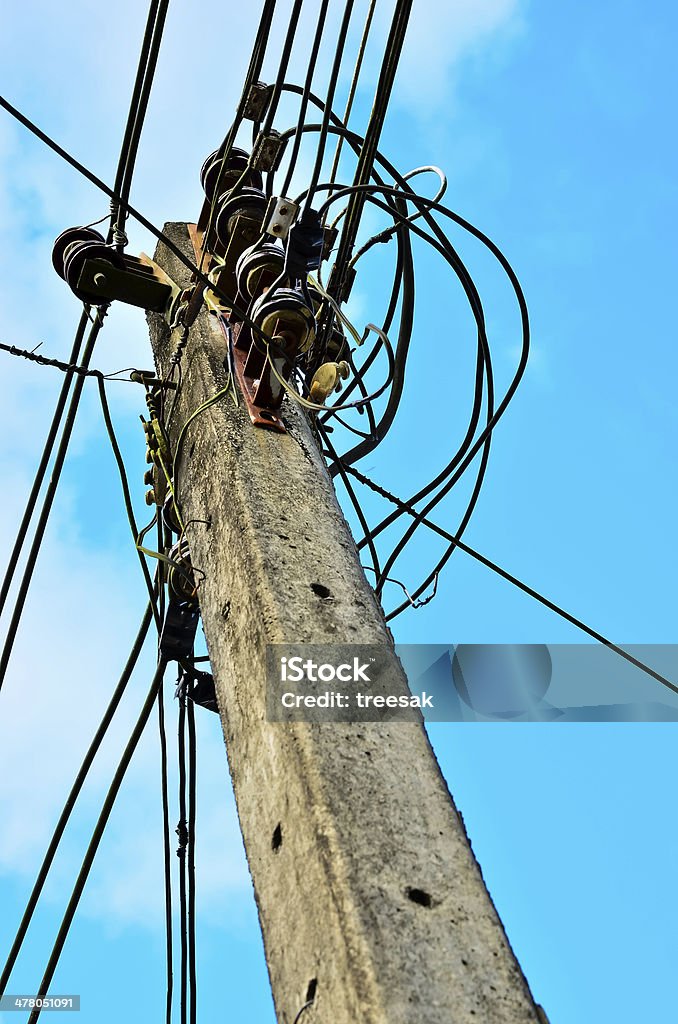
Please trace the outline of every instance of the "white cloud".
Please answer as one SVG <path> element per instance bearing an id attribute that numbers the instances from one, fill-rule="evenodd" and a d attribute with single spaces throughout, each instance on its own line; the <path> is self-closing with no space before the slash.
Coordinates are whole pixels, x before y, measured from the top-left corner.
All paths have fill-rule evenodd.
<path id="1" fill-rule="evenodd" d="M 457 0 L 453 3 L 442 3 L 437 0 L 421 0 L 413 6 L 396 83 L 395 94 L 412 113 L 412 105 L 416 103 L 420 113 L 439 116 L 442 107 L 449 110 L 454 99 L 453 88 L 460 63 L 467 58 L 482 54 L 484 59 L 492 59 L 496 46 L 520 32 L 523 25 L 521 0 Z M 382 11 L 381 16 L 384 22 L 389 11 Z"/>

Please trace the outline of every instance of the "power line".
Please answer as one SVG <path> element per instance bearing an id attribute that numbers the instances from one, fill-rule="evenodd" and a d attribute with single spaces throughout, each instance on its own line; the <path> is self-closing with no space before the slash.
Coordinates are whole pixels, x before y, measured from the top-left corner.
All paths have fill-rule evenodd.
<path id="1" fill-rule="evenodd" d="M 482 564 L 605 646 L 624 659 L 673 691 L 678 694 L 678 686 L 588 625 L 500 566 L 428 518 L 423 518 L 422 522 L 432 531 Z M 418 516 L 418 513 L 405 502 L 352 466 L 345 466 L 346 472 L 411 516 Z"/>
<path id="2" fill-rule="evenodd" d="M 127 770 L 157 698 L 158 690 L 162 684 L 166 663 L 163 657 L 158 663 L 151 685 L 134 728 L 123 753 L 106 796 L 87 849 L 53 947 L 37 994 L 38 998 L 43 998 L 47 995 L 76 911 L 90 872 L 96 853 Z M 39 1006 L 32 1010 L 28 1024 L 37 1024 L 41 1010 Z"/>
<path id="3" fill-rule="evenodd" d="M 28 531 L 37 503 L 50 460 L 65 408 L 86 329 L 89 322 L 87 310 L 83 310 L 73 343 L 69 359 L 69 368 L 63 381 L 48 433 L 30 492 L 9 559 L 0 591 L 0 614 L 4 608 Z"/>
<path id="4" fill-rule="evenodd" d="M 85 378 L 79 375 L 75 381 L 69 408 L 65 420 L 61 437 L 52 468 L 51 476 L 22 577 L 0 658 L 0 690 L 3 685 L 17 632 L 35 567 L 42 543 L 69 445 Z M 98 335 L 101 329 L 106 311 L 106 307 L 100 307 L 88 335 L 81 362 L 84 368 L 88 367 Z"/>
<path id="5" fill-rule="evenodd" d="M 96 756 L 107 733 L 137 663 L 147 636 L 152 618 L 150 602 L 145 611 L 136 637 L 124 668 L 107 707 L 87 750 L 55 827 L 9 952 L 0 979 L 0 997 L 5 993 L 6 987 L 20 951 L 58 848 L 73 810 Z"/>
<path id="6" fill-rule="evenodd" d="M 376 0 L 370 0 L 370 4 L 366 18 L 360 45 L 354 68 L 352 79 L 342 120 L 344 125 L 348 124 L 358 86 L 361 71 L 376 6 Z M 338 170 L 343 142 L 343 136 L 339 135 L 329 179 L 334 183 Z"/>
<path id="7" fill-rule="evenodd" d="M 110 228 L 108 242 L 114 241 L 118 249 L 124 248 L 126 239 L 124 233 L 126 211 L 137 154 L 161 44 L 169 0 L 151 0 L 136 76 L 115 179 L 114 192 L 120 193 L 120 201 L 112 204 Z"/>

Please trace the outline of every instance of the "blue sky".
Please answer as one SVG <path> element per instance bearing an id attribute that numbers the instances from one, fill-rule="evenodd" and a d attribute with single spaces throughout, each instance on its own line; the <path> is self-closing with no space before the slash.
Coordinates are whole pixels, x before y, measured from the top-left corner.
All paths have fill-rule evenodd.
<path id="1" fill-rule="evenodd" d="M 620 643 L 672 643 L 675 637 L 674 467 L 676 346 L 673 310 L 675 194 L 673 4 L 600 1 L 594 4 L 485 0 L 446 5 L 418 0 L 383 143 L 384 152 L 403 170 L 434 162 L 449 174 L 447 202 L 501 244 L 519 274 L 530 308 L 535 349 L 524 382 L 495 436 L 486 485 L 466 537 L 470 543 Z M 672 965 L 678 907 L 673 879 L 678 835 L 670 812 L 674 739 L 671 725 L 432 726 L 433 743 L 517 955 L 552 1024 L 670 1018 L 675 1001 Z M 5 949 L 68 787 L 136 629 L 144 598 L 93 390 L 86 395 L 54 516 L 1 703 L 0 945 Z M 122 986 L 138 1013 L 160 1014 L 163 1002 L 162 895 L 157 740 L 150 730 L 129 773 L 53 989 L 83 992 L 84 1020 L 117 1020 Z M 60 11 L 44 0 L 22 7 L 0 0 L 2 92 L 108 181 L 113 175 L 145 16 L 144 3 L 121 0 L 116 17 L 76 0 Z M 225 62 L 222 4 L 172 5 L 132 196 L 154 222 L 196 218 L 201 198 L 197 172 L 231 117 L 253 33 L 253 15 L 236 7 L 230 15 Z M 105 215 L 107 200 L 3 116 L 0 120 L 0 340 L 63 356 L 79 316 L 78 304 L 50 268 L 51 242 L 64 227 Z M 233 1018 L 274 1019 L 217 721 L 200 715 L 199 947 L 202 1019 L 216 1019 L 225 1003 Z M 445 270 L 422 249 L 418 253 L 418 308 L 407 395 L 396 430 L 367 464 L 376 477 L 405 494 L 445 460 L 468 415 L 474 340 L 471 323 Z M 432 604 L 399 617 L 393 630 L 401 642 L 580 642 L 578 631 L 458 552 L 449 564 Z M 51 372 L 4 358 L 1 385 L 0 469 L 4 484 L 0 523 L 8 547 L 27 493 L 59 382 Z M 12 988 L 28 992 L 38 981 L 82 847 L 152 668 L 149 650 L 70 830 Z M 518 354 L 518 323 L 506 286 L 477 245 L 453 233 L 484 297 L 497 378 L 508 382 Z M 96 363 L 107 370 L 150 362 L 143 314 L 115 307 L 102 337 Z M 144 456 L 136 389 L 122 384 L 109 392 L 139 497 Z M 382 309 L 379 255 L 358 282 L 351 309 L 362 324 Z M 398 578 L 415 583 L 439 547 L 423 536 L 397 565 Z M 366 116 L 389 5 L 385 4 L 355 124 Z M 440 521 L 453 527 L 461 499 L 453 497 L 440 512 Z M 153 240 L 131 227 L 131 251 L 152 250 Z M 308 18 L 294 62 L 302 69 Z"/>

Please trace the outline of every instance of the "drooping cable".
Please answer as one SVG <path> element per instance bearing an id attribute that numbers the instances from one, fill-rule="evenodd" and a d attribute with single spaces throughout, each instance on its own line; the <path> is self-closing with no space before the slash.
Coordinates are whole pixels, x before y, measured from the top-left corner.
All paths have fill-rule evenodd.
<path id="1" fill-rule="evenodd" d="M 365 136 L 365 141 L 360 153 L 354 179 L 354 186 L 365 186 L 369 181 L 376 156 L 387 109 L 404 41 L 412 6 L 412 0 L 397 0 L 372 109 Z M 348 262 L 351 257 L 364 205 L 364 195 L 360 192 L 352 194 L 339 242 L 336 264 L 338 270 L 334 292 L 336 297 L 343 295 Z"/>
<path id="2" fill-rule="evenodd" d="M 5 993 L 7 984 L 18 957 L 58 848 L 73 810 L 87 778 L 91 767 L 105 737 L 135 668 L 147 637 L 152 619 L 152 610 L 150 602 L 144 613 L 138 633 L 118 682 L 87 750 L 54 829 L 5 963 L 0 979 L 0 997 Z"/>
<path id="3" fill-rule="evenodd" d="M 120 200 L 112 202 L 110 225 L 107 242 L 114 242 L 119 250 L 124 249 L 125 239 L 124 232 L 126 216 L 126 207 L 130 192 L 133 172 L 160 49 L 169 0 L 151 0 L 128 113 L 115 179 L 114 192 L 120 195 Z"/>
<path id="4" fill-rule="evenodd" d="M 186 772 L 186 704 L 187 700 L 185 690 L 179 685 L 178 690 L 179 708 L 177 733 L 179 817 L 176 833 L 178 838 L 177 856 L 179 860 L 179 925 L 180 947 L 180 1024 L 187 1024 L 188 988 L 187 983 L 188 961 L 188 949 L 186 855 L 189 840 L 187 819 Z"/>
<path id="5" fill-rule="evenodd" d="M 163 687 L 159 686 L 157 697 L 162 818 L 163 838 L 163 863 L 164 905 L 166 994 L 165 1015 L 165 1024 L 171 1024 L 173 999 L 173 921 L 172 876 L 168 768 L 164 694 Z M 157 571 L 159 586 L 158 608 L 161 619 L 164 623 L 166 610 L 165 565 L 159 560 Z M 171 533 L 159 516 L 157 526 L 157 543 L 159 551 L 166 550 L 171 546 Z"/>
<path id="6" fill-rule="evenodd" d="M 348 126 L 358 85 L 376 6 L 376 0 L 371 0 L 365 22 L 362 36 L 347 99 L 345 110 L 342 119 L 344 125 Z M 335 182 L 340 160 L 344 138 L 341 134 L 338 138 L 329 178 L 330 182 Z"/>
<path id="7" fill-rule="evenodd" d="M 85 378 L 79 375 L 75 381 L 69 407 L 52 468 L 52 472 L 25 565 L 0 658 L 0 690 L 3 685 L 16 636 L 45 532 L 69 445 L 81 396 Z M 106 308 L 102 306 L 98 309 L 87 338 L 81 362 L 84 367 L 88 367 L 96 341 L 103 324 Z"/>
<path id="8" fill-rule="evenodd" d="M 195 711 L 193 700 L 187 699 L 188 749 L 188 838 L 187 861 L 187 922 L 188 940 L 187 944 L 188 958 L 189 1003 L 189 1024 L 197 1024 L 197 990 L 196 951 L 196 882 L 195 859 L 195 837 L 197 810 L 197 781 Z"/>
<path id="9" fill-rule="evenodd" d="M 53 451 L 73 379 L 73 372 L 67 372 L 63 380 L 49 429 L 31 489 L 9 558 L 0 590 L 0 614 L 4 608 L 34 513 Z M 89 320 L 87 310 L 83 310 L 74 339 L 69 359 L 71 365 L 77 364 L 82 344 Z"/>
<path id="10" fill-rule="evenodd" d="M 139 716 L 118 765 L 105 799 L 88 846 L 44 973 L 39 988 L 36 993 L 38 999 L 43 999 L 47 995 L 74 917 L 105 829 L 127 770 L 157 698 L 158 689 L 162 684 L 166 663 L 165 659 L 160 659 Z M 41 1011 L 41 1006 L 36 1006 L 31 1013 L 27 1024 L 37 1024 Z"/>
<path id="11" fill-rule="evenodd" d="M 301 99 L 298 121 L 298 129 L 294 137 L 293 147 L 280 195 L 287 196 L 298 159 L 303 134 L 300 130 L 305 122 L 311 88 L 316 66 L 324 29 L 329 0 L 321 0 L 319 7 L 318 18 L 314 38 L 310 49 L 309 60 L 305 83 Z"/>
<path id="12" fill-rule="evenodd" d="M 313 201 L 316 186 L 320 178 L 334 99 L 353 7 L 353 0 L 346 0 L 343 16 L 338 35 L 334 58 L 330 74 L 327 93 L 324 105 L 324 113 L 318 141 L 316 156 L 305 201 L 304 209 L 310 209 Z M 312 98 L 309 90 L 308 99 Z"/>
<path id="13" fill-rule="evenodd" d="M 678 694 L 678 685 L 635 657 L 575 616 L 476 550 L 430 519 L 426 518 L 423 523 L 433 532 L 448 541 L 510 583 L 612 651 L 674 692 Z M 369 488 L 400 508 L 405 513 L 412 516 L 417 515 L 416 511 L 388 490 L 371 479 L 353 466 L 346 466 L 346 472 Z"/>

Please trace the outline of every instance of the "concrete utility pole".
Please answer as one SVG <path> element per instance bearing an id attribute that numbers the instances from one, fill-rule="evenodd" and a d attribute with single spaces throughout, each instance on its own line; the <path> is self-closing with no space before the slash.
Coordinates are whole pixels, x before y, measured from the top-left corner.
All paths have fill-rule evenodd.
<path id="1" fill-rule="evenodd" d="M 188 531 L 193 561 L 205 574 L 199 597 L 242 832 L 255 891 L 278 1021 L 291 1024 L 307 1001 L 301 1024 L 543 1024 L 546 1018 L 534 1002 L 487 891 L 464 830 L 422 726 L 410 723 L 280 724 L 266 721 L 266 644 L 271 643 L 339 643 L 392 644 L 380 607 L 363 574 L 355 547 L 312 434 L 301 412 L 287 401 L 283 407 L 287 435 L 252 427 L 246 408 L 225 397 L 193 420 L 185 440 L 179 484 L 184 520 L 209 519 L 212 525 L 194 524 Z M 192 327 L 183 360 L 183 385 L 171 432 L 172 442 L 192 412 L 226 385 L 224 335 L 205 309 Z M 173 349 L 165 321 L 151 315 L 151 336 L 160 376 L 167 371 Z M 181 287 L 189 286 L 186 269 L 161 243 L 154 259 Z M 185 224 L 167 224 L 164 231 L 189 257 L 194 258 Z"/>

